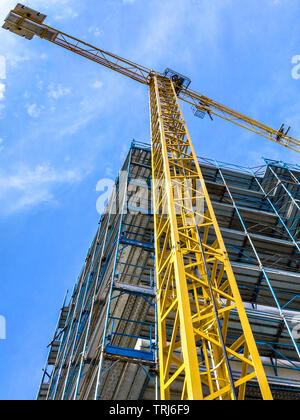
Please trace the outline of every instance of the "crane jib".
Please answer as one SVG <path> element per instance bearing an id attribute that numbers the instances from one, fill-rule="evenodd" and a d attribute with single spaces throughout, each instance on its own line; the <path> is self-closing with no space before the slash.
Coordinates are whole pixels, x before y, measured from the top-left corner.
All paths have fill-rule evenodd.
<path id="1" fill-rule="evenodd" d="M 286 130 L 281 129 L 277 130 L 271 128 L 254 120 L 196 92 L 189 89 L 191 81 L 188 77 L 184 76 L 179 73 L 167 68 L 165 72 L 162 74 L 106 51 L 100 49 L 44 24 L 44 22 L 47 16 L 18 3 L 14 10 L 11 11 L 5 20 L 3 28 L 27 39 L 31 40 L 34 36 L 38 36 L 115 71 L 139 82 L 149 86 L 153 75 L 164 76 L 171 79 L 175 86 L 176 93 L 180 99 L 191 104 L 194 114 L 202 119 L 207 113 L 211 119 L 216 116 L 241 127 L 299 153 L 300 153 L 300 141 L 287 135 L 291 127 Z"/>

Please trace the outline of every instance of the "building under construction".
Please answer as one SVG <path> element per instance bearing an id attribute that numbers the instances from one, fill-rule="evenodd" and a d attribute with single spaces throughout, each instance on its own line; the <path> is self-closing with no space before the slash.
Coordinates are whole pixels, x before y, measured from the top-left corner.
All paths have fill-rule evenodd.
<path id="1" fill-rule="evenodd" d="M 154 247 L 153 214 L 151 203 L 151 147 L 145 144 L 133 142 L 116 183 L 114 191 L 100 220 L 97 232 L 69 302 L 64 302 L 53 339 L 49 348 L 49 355 L 37 399 L 59 400 L 77 399 L 88 400 L 99 399 L 120 400 L 159 399 L 157 322 L 155 293 L 156 289 Z M 231 263 L 274 398 L 284 400 L 300 399 L 300 350 L 297 344 L 299 338 L 300 262 L 300 167 L 265 159 L 260 167 L 252 169 L 206 159 L 198 158 L 230 258 Z M 241 334 L 234 309 L 230 315 L 228 335 L 233 343 Z M 261 394 L 254 379 L 247 384 L 246 399 L 259 399 Z M 171 387 L 171 399 L 180 399 L 182 378 L 179 374 Z M 232 357 L 231 363 L 233 378 L 237 377 L 241 367 Z M 168 336 L 172 336 L 173 325 L 169 319 Z M 201 360 L 207 355 L 199 354 L 201 370 Z"/>
<path id="2" fill-rule="evenodd" d="M 46 16 L 19 3 L 7 16 L 3 28 L 30 40 L 36 36 L 129 78 L 147 87 L 149 95 L 151 146 L 133 143 L 118 178 L 70 300 L 64 302 L 54 336 L 49 347 L 49 354 L 37 399 L 60 400 L 134 400 L 138 399 L 193 400 L 298 399 L 300 384 L 300 350 L 297 343 L 300 337 L 299 300 L 300 295 L 299 250 L 300 166 L 264 159 L 259 168 L 247 168 L 197 157 L 180 105 L 182 101 L 191 105 L 196 117 L 220 118 L 300 154 L 300 141 L 289 136 L 290 129 L 283 124 L 276 130 L 190 89 L 191 79 L 169 68 L 158 72 L 96 47 L 45 24 Z"/>

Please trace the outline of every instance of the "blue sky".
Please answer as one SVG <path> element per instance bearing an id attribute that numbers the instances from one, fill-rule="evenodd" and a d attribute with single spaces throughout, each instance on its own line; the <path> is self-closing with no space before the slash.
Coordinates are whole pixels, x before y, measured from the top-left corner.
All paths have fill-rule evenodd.
<path id="1" fill-rule="evenodd" d="M 51 340 L 58 314 L 66 289 L 72 289 L 96 229 L 99 216 L 96 211 L 97 183 L 101 178 L 115 178 L 132 139 L 149 142 L 148 88 L 38 38 L 29 41 L 0 30 L 0 57 L 5 57 L 6 67 L 5 75 L 0 71 L 0 300 L 0 314 L 7 319 L 7 340 L 0 340 L 0 399 L 35 399 L 47 353 L 46 346 Z M 292 57 L 300 54 L 299 30 L 300 5 L 298 0 L 213 0 L 27 0 L 26 5 L 48 15 L 47 23 L 104 49 L 160 71 L 170 67 L 190 77 L 193 89 L 277 129 L 284 122 L 292 126 L 291 136 L 300 139 L 300 81 L 292 77 Z M 259 165 L 261 156 L 298 163 L 299 159 L 295 153 L 223 121 L 200 120 L 194 117 L 189 106 L 182 105 L 197 154 L 241 165 Z M 0 21 L 18 1 L 0 0 Z"/>

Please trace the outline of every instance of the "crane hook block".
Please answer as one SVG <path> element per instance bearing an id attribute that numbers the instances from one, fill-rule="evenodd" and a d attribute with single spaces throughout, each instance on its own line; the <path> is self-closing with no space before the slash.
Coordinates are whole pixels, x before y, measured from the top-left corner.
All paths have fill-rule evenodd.
<path id="1" fill-rule="evenodd" d="M 54 39 L 57 33 L 54 31 L 47 28 L 43 23 L 47 16 L 25 6 L 19 3 L 18 3 L 14 10 L 12 10 L 6 18 L 4 23 L 3 28 L 8 30 L 18 35 L 30 40 L 36 35 L 45 38 L 50 41 Z"/>

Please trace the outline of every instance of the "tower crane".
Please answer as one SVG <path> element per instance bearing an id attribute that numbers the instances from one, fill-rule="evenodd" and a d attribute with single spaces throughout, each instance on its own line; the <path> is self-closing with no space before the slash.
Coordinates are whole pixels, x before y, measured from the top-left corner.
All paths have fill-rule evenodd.
<path id="1" fill-rule="evenodd" d="M 233 123 L 294 151 L 300 153 L 300 142 L 289 135 L 283 124 L 279 130 L 275 130 L 190 89 L 190 79 L 170 69 L 162 73 L 152 70 L 111 53 L 100 49 L 44 24 L 47 16 L 18 3 L 5 19 L 4 28 L 29 40 L 37 36 L 124 75 L 149 87 L 151 131 L 153 196 L 157 293 L 157 318 L 158 326 L 160 394 L 163 400 L 169 400 L 172 385 L 179 375 L 183 376 L 181 398 L 192 400 L 244 400 L 248 383 L 257 382 L 263 399 L 272 401 L 272 395 L 243 303 L 225 245 L 180 106 L 180 100 L 191 104 L 196 116 L 203 117 L 207 114 L 211 118 L 216 116 Z M 235 322 L 239 324 L 241 335 L 234 339 L 228 334 L 230 317 L 234 311 Z M 238 377 L 233 375 L 232 366 L 237 361 L 239 365 Z M 172 333 L 167 327 L 171 319 Z"/>

